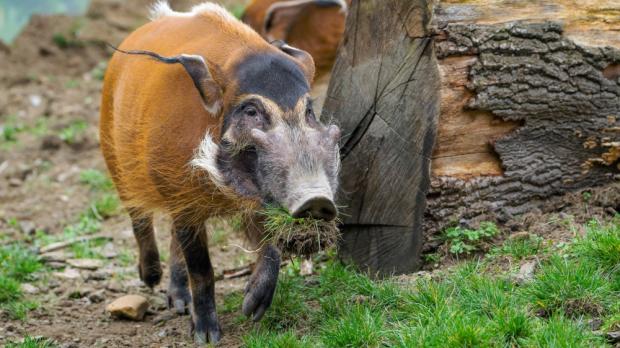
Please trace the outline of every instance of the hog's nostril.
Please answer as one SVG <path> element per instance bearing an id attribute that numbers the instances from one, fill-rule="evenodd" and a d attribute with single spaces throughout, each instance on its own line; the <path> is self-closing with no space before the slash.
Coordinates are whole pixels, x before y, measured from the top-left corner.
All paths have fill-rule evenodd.
<path id="1" fill-rule="evenodd" d="M 308 200 L 299 207 L 293 214 L 294 217 L 310 217 L 327 221 L 331 221 L 335 219 L 337 215 L 337 210 L 334 204 L 330 199 L 323 197 L 317 197 Z"/>

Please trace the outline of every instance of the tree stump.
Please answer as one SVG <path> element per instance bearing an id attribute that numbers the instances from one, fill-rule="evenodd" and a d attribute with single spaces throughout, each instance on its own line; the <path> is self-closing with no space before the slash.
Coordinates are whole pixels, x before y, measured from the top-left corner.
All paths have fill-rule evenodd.
<path id="1" fill-rule="evenodd" d="M 341 183 L 344 221 L 341 257 L 352 260 L 363 269 L 384 274 L 413 271 L 419 267 L 421 250 L 432 250 L 441 241 L 435 236 L 447 227 L 456 224 L 474 226 L 484 220 L 504 223 L 519 215 L 558 201 L 565 194 L 585 189 L 601 188 L 610 190 L 609 205 L 618 210 L 620 201 L 620 2 L 612 0 L 590 0 L 583 4 L 568 0 L 521 2 L 505 0 L 459 0 L 441 1 L 401 0 L 366 0 L 353 2 L 347 22 L 345 35 L 332 76 L 323 112 L 324 119 L 332 118 L 343 127 Z"/>
<path id="2" fill-rule="evenodd" d="M 407 272 L 420 266 L 419 256 L 422 245 L 422 228 L 425 198 L 430 181 L 429 167 L 435 136 L 439 107 L 439 73 L 428 25 L 431 17 L 429 3 L 421 0 L 367 0 L 354 1 L 349 11 L 344 39 L 333 72 L 322 115 L 323 119 L 333 119 L 344 129 L 341 144 L 342 169 L 340 202 L 344 204 L 343 242 L 340 249 L 341 256 L 374 273 L 386 274 Z"/>

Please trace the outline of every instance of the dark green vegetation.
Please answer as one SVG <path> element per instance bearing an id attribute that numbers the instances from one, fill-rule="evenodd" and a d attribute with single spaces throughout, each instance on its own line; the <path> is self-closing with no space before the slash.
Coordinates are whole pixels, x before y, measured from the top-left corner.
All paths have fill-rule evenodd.
<path id="1" fill-rule="evenodd" d="M 543 248 L 544 242 L 537 236 L 510 240 L 494 249 L 492 256 L 463 262 L 452 268 L 428 276 L 380 281 L 374 281 L 334 261 L 328 262 L 315 279 L 300 277 L 295 264 L 288 266 L 282 274 L 273 305 L 261 324 L 253 327 L 242 339 L 247 347 L 382 347 L 610 347 L 604 337 L 604 331 L 620 325 L 620 217 L 608 224 L 590 223 L 585 236 L 560 249 L 550 245 Z M 520 260 L 533 255 L 541 261 L 532 278 L 521 285 L 513 279 L 518 267 L 501 267 L 502 259 Z M 243 296 L 234 292 L 225 299 L 224 312 L 237 311 Z M 588 322 L 594 318 L 602 320 L 601 331 L 594 331 Z M 239 314 L 238 322 L 246 322 Z M 493 236 L 498 232 L 485 233 Z"/>
<path id="2" fill-rule="evenodd" d="M 26 300 L 21 288 L 22 283 L 35 280 L 34 274 L 42 268 L 41 264 L 38 260 L 37 255 L 23 246 L 19 245 L 8 245 L 0 247 L 0 309 L 8 313 L 9 317 L 13 319 L 24 319 L 27 311 L 36 308 L 38 305 L 35 301 Z"/>

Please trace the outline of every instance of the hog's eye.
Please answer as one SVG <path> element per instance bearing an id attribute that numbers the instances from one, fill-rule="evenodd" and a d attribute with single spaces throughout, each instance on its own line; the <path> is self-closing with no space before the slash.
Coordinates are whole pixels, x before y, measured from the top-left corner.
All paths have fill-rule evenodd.
<path id="1" fill-rule="evenodd" d="M 253 106 L 247 106 L 244 110 L 245 115 L 252 117 L 256 116 L 258 113 L 257 109 Z"/>
<path id="2" fill-rule="evenodd" d="M 306 121 L 311 125 L 316 125 L 318 122 L 314 113 L 313 109 L 309 107 L 306 111 Z"/>

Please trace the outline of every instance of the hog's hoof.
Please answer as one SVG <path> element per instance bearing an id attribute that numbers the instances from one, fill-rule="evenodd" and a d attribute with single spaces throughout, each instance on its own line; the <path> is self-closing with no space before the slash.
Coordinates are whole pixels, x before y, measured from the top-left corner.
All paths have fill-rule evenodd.
<path id="1" fill-rule="evenodd" d="M 151 263 L 143 262 L 138 265 L 138 270 L 140 278 L 144 283 L 144 284 L 150 288 L 152 288 L 157 285 L 161 281 L 162 275 L 162 269 L 159 260 L 155 262 L 149 262 Z"/>
<path id="2" fill-rule="evenodd" d="M 193 334 L 195 343 L 200 345 L 213 344 L 217 344 L 221 339 L 221 329 L 218 323 L 208 325 L 200 330 L 197 330 L 193 320 L 191 320 L 190 335 Z"/>
<path id="3" fill-rule="evenodd" d="M 265 312 L 271 306 L 277 283 L 277 272 L 275 278 L 266 272 L 262 272 L 252 276 L 247 285 L 245 291 L 245 295 L 242 307 L 242 311 L 247 317 L 252 316 L 253 321 L 257 322 L 262 318 Z"/>
<path id="4" fill-rule="evenodd" d="M 171 284 L 169 287 L 167 296 L 168 300 L 168 308 L 174 310 L 175 313 L 179 315 L 183 315 L 188 313 L 189 308 L 191 301 L 191 295 L 187 287 L 181 288 L 176 287 Z"/>

